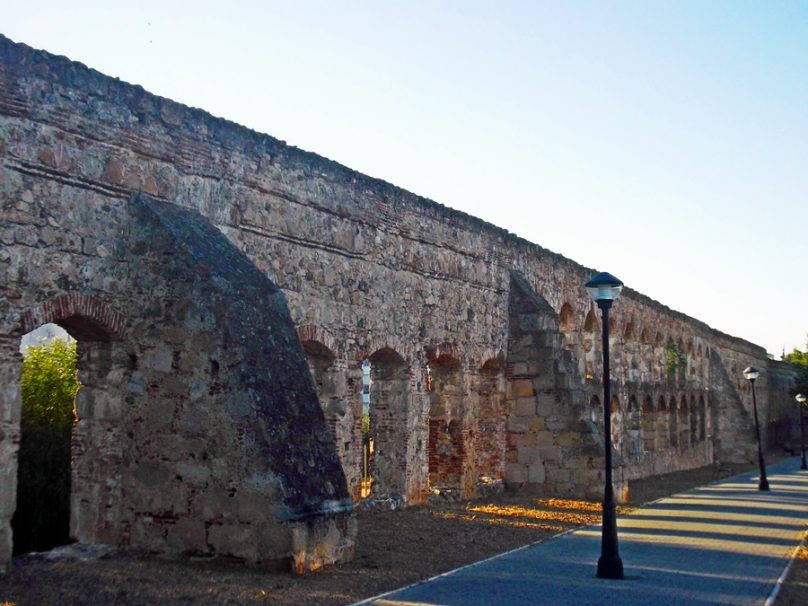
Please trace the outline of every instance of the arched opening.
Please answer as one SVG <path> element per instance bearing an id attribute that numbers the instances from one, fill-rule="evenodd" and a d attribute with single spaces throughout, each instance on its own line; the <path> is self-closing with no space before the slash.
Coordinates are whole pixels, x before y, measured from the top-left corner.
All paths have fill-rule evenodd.
<path id="1" fill-rule="evenodd" d="M 663 358 L 664 372 L 666 377 L 670 379 L 675 379 L 679 368 L 679 353 L 673 337 L 671 335 L 666 342 Z"/>
<path id="2" fill-rule="evenodd" d="M 619 399 L 614 395 L 611 400 L 610 412 L 611 436 L 613 448 L 618 451 L 623 451 L 623 438 L 622 413 Z"/>
<path id="3" fill-rule="evenodd" d="M 624 339 L 627 341 L 633 340 L 635 335 L 635 331 L 634 322 L 630 319 L 626 324 L 623 335 Z"/>
<path id="4" fill-rule="evenodd" d="M 361 365 L 362 386 L 361 393 L 362 409 L 360 425 L 361 441 L 360 475 L 359 484 L 359 498 L 363 499 L 371 495 L 373 481 L 372 472 L 373 458 L 375 454 L 375 443 L 371 435 L 370 407 L 371 365 L 370 360 L 364 359 Z"/>
<path id="5" fill-rule="evenodd" d="M 639 380 L 642 382 L 648 382 L 652 380 L 652 375 L 651 371 L 653 358 L 653 354 L 652 339 L 647 328 L 643 327 L 639 338 L 640 344 L 637 349 L 639 353 Z"/>
<path id="6" fill-rule="evenodd" d="M 639 404 L 635 395 L 632 394 L 629 398 L 628 403 L 627 435 L 628 439 L 628 454 L 635 458 L 639 457 L 642 451 L 642 443 L 640 413 Z"/>
<path id="7" fill-rule="evenodd" d="M 689 410 L 690 442 L 691 447 L 695 447 L 699 439 L 699 414 L 696 401 L 695 396 L 691 396 L 689 403 Z"/>
<path id="8" fill-rule="evenodd" d="M 463 478 L 465 453 L 469 430 L 464 429 L 465 403 L 462 371 L 460 361 L 447 353 L 429 361 L 429 370 L 431 377 L 431 389 L 429 395 L 429 422 L 428 469 L 429 489 L 447 494 L 459 493 Z"/>
<path id="9" fill-rule="evenodd" d="M 568 333 L 572 331 L 574 326 L 574 313 L 571 305 L 567 302 L 564 302 L 559 312 L 559 329 L 563 332 Z"/>
<path id="10" fill-rule="evenodd" d="M 706 403 L 704 398 L 701 394 L 699 397 L 698 409 L 699 421 L 699 440 L 702 441 L 706 440 L 707 434 L 707 420 L 708 416 L 706 413 Z"/>
<path id="11" fill-rule="evenodd" d="M 676 449 L 679 445 L 679 429 L 677 405 L 675 397 L 671 396 L 668 402 L 669 437 L 669 443 L 670 447 Z"/>
<path id="12" fill-rule="evenodd" d="M 373 496 L 405 495 L 406 451 L 408 433 L 407 422 L 410 394 L 409 368 L 404 359 L 395 351 L 389 348 L 384 348 L 377 351 L 368 358 L 368 392 L 367 439 L 372 445 L 372 462 L 368 462 L 372 479 L 372 492 Z"/>
<path id="13" fill-rule="evenodd" d="M 598 328 L 599 324 L 594 310 L 590 309 L 586 316 L 584 323 L 583 354 L 582 358 L 583 368 L 583 373 L 585 380 L 589 381 L 594 379 L 597 366 L 596 357 L 597 348 L 596 345 L 597 337 L 600 333 Z"/>
<path id="14" fill-rule="evenodd" d="M 54 324 L 45 324 L 21 338 L 20 352 L 23 356 L 23 366 L 20 382 L 21 406 L 17 477 L 17 504 L 11 523 L 14 539 L 14 554 L 48 550 L 70 542 L 71 452 L 72 435 L 76 416 L 75 408 L 76 395 L 80 387 L 78 379 L 76 341 L 67 331 Z"/>
<path id="15" fill-rule="evenodd" d="M 584 331 L 588 333 L 594 333 L 598 332 L 598 321 L 595 313 L 593 309 L 590 309 L 586 316 L 584 324 Z"/>
<path id="16" fill-rule="evenodd" d="M 641 423 L 642 445 L 643 450 L 647 452 L 651 452 L 655 450 L 656 430 L 656 415 L 651 397 L 646 395 L 643 401 L 641 413 Z"/>
<path id="17" fill-rule="evenodd" d="M 600 401 L 598 395 L 592 395 L 590 399 L 590 418 L 592 422 L 601 427 L 603 423 L 603 409 Z"/>
<path id="18" fill-rule="evenodd" d="M 56 324 L 75 338 L 75 375 L 81 388 L 62 410 L 62 419 L 71 431 L 66 441 L 63 434 L 50 447 L 61 441 L 60 450 L 69 452 L 69 479 L 65 480 L 63 463 L 61 484 L 68 482 L 67 497 L 62 497 L 60 503 L 48 502 L 46 507 L 60 510 L 60 540 L 51 542 L 50 547 L 64 541 L 64 498 L 69 499 L 69 523 L 67 536 L 82 543 L 118 543 L 121 535 L 121 466 L 123 458 L 125 434 L 121 428 L 125 388 L 130 383 L 132 371 L 137 365 L 137 356 L 124 351 L 121 341 L 111 339 L 122 327 L 122 319 L 99 301 L 74 293 L 51 299 L 23 313 L 19 334 L 29 333 L 46 324 Z M 22 420 L 7 425 L 9 443 L 20 444 L 21 451 L 13 450 L 12 464 L 0 470 L 0 486 L 9 487 L 16 492 L 19 483 L 19 503 L 0 503 L 0 529 L 8 539 L 0 547 L 0 551 L 9 554 L 47 546 L 30 542 L 21 526 L 26 524 L 25 479 L 20 484 L 17 477 L 27 475 L 27 443 L 33 434 L 28 412 L 23 410 L 17 380 L 25 381 L 19 340 L 11 350 L 13 341 L 6 339 L 0 353 L 9 371 L 0 389 L 11 397 L 0 400 L 0 417 Z M 19 511 L 14 522 L 17 545 L 12 545 L 10 529 L 15 508 Z M 20 366 L 13 364 L 16 356 Z M 34 509 L 43 507 L 40 502 Z"/>
<path id="19" fill-rule="evenodd" d="M 686 396 L 681 395 L 679 400 L 678 411 L 679 435 L 679 448 L 684 451 L 690 448 L 690 434 L 688 410 L 687 400 Z"/>
<path id="20" fill-rule="evenodd" d="M 666 377 L 665 335 L 661 332 L 657 332 L 654 339 L 653 355 L 652 360 L 652 381 L 657 382 L 662 380 Z"/>
<path id="21" fill-rule="evenodd" d="M 670 446 L 669 429 L 669 413 L 667 404 L 664 396 L 659 396 L 657 401 L 656 420 L 656 450 L 662 450 L 666 449 Z"/>

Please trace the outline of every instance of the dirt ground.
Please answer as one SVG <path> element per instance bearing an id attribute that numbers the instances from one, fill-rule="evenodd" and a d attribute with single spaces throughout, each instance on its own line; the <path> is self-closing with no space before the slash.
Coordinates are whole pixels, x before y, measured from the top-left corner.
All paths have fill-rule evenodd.
<path id="1" fill-rule="evenodd" d="M 369 511 L 359 513 L 359 534 L 356 558 L 348 564 L 301 577 L 255 570 L 233 561 L 175 561 L 116 554 L 93 561 L 50 562 L 34 555 L 15 558 L 11 573 L 0 577 L 0 606 L 69 605 L 116 605 L 271 604 L 296 606 L 348 604 L 532 542 L 544 540 L 567 529 L 599 521 L 600 503 L 544 498 L 533 495 L 509 493 L 470 503 L 412 508 L 395 511 Z M 719 473 L 710 467 L 640 480 L 630 484 L 630 502 L 621 510 L 749 469 L 749 466 L 725 465 Z M 804 606 L 808 601 L 808 549 L 804 546 L 776 603 L 780 606 Z"/>

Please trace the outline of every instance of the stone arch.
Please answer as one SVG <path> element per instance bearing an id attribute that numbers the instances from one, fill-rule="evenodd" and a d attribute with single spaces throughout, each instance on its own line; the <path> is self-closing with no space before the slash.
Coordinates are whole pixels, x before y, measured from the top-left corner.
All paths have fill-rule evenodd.
<path id="1" fill-rule="evenodd" d="M 699 440 L 699 414 L 696 399 L 694 395 L 691 395 L 689 402 L 689 407 L 688 411 L 689 415 L 690 441 L 691 448 L 695 446 Z"/>
<path id="2" fill-rule="evenodd" d="M 123 317 L 103 302 L 91 296 L 79 293 L 67 293 L 47 300 L 24 312 L 21 319 L 21 334 L 30 332 L 44 324 L 53 323 L 62 327 L 78 340 L 93 341 L 102 341 L 109 340 L 111 336 L 120 333 L 123 326 Z"/>
<path id="3" fill-rule="evenodd" d="M 52 323 L 60 326 L 76 339 L 78 379 L 82 386 L 77 395 L 75 403 L 76 419 L 72 433 L 71 445 L 70 536 L 82 543 L 118 543 L 122 537 L 121 522 L 121 471 L 124 435 L 122 421 L 125 410 L 124 396 L 133 369 L 138 365 L 136 354 L 126 352 L 120 336 L 124 325 L 123 317 L 101 300 L 82 293 L 68 293 L 43 301 L 22 313 L 16 334 L 25 334 L 44 324 Z M 11 418 L 19 418 L 20 405 L 19 392 L 15 385 L 13 389 L 6 389 L 6 393 L 14 394 L 10 403 Z M 9 492 L 16 494 L 17 472 L 16 458 L 12 469 L 8 469 L 8 477 L 0 477 L 0 482 L 13 488 Z M 12 512 L 0 507 L 0 531 L 9 522 Z M 19 381 L 18 374 L 11 381 Z M 6 546 L 0 544 L 0 553 Z"/>
<path id="4" fill-rule="evenodd" d="M 633 457 L 639 457 L 642 451 L 642 443 L 640 411 L 639 404 L 636 396 L 633 394 L 629 396 L 627 410 L 627 430 L 628 454 Z"/>
<path id="5" fill-rule="evenodd" d="M 466 399 L 463 370 L 461 360 L 456 356 L 454 347 L 440 346 L 428 354 L 431 385 L 429 396 L 428 480 L 430 489 L 452 497 L 460 497 L 467 488 L 463 486 L 464 480 L 468 480 L 467 459 L 467 450 L 470 429 L 467 425 Z"/>
<path id="6" fill-rule="evenodd" d="M 589 405 L 590 418 L 592 422 L 602 427 L 603 421 L 603 410 L 600 399 L 597 395 L 591 395 Z"/>
<path id="7" fill-rule="evenodd" d="M 559 312 L 559 328 L 562 332 L 569 333 L 573 331 L 574 327 L 574 311 L 570 303 L 564 301 Z"/>
<path id="8" fill-rule="evenodd" d="M 668 406 L 665 397 L 661 395 L 657 399 L 656 422 L 656 450 L 666 450 L 670 445 L 670 441 L 669 424 L 670 420 Z"/>
<path id="9" fill-rule="evenodd" d="M 679 428 L 677 402 L 675 396 L 670 396 L 667 409 L 668 413 L 669 444 L 671 448 L 676 449 L 679 445 Z"/>
<path id="10" fill-rule="evenodd" d="M 626 341 L 634 340 L 635 336 L 635 326 L 633 320 L 630 319 L 626 324 L 623 332 L 623 336 Z"/>
<path id="11" fill-rule="evenodd" d="M 597 333 L 599 324 L 594 309 L 590 309 L 585 318 L 584 325 L 584 331 L 588 333 Z"/>
<path id="12" fill-rule="evenodd" d="M 619 399 L 616 395 L 611 397 L 610 413 L 611 435 L 613 448 L 618 451 L 622 452 L 624 444 L 623 437 L 623 416 Z"/>
<path id="13" fill-rule="evenodd" d="M 687 374 L 687 369 L 689 360 L 689 356 L 686 352 L 684 342 L 681 336 L 676 340 L 676 350 L 679 357 L 677 361 L 676 376 L 679 380 L 686 378 Z"/>
<path id="14" fill-rule="evenodd" d="M 656 436 L 656 410 L 655 412 L 652 398 L 647 394 L 643 399 L 641 411 L 641 436 L 642 450 L 646 452 L 651 452 L 656 450 L 655 444 Z"/>
<path id="15" fill-rule="evenodd" d="M 688 409 L 688 404 L 686 395 L 682 394 L 679 399 L 678 410 L 679 443 L 678 444 L 680 449 L 684 451 L 690 448 L 690 433 Z"/>
<path id="16" fill-rule="evenodd" d="M 45 551 L 69 543 L 71 457 L 71 446 L 75 413 L 75 395 L 71 398 L 49 398 L 47 412 L 38 406 L 39 400 L 26 390 L 23 381 L 29 373 L 37 374 L 40 381 L 39 389 L 33 394 L 46 396 L 53 389 L 64 395 L 66 389 L 79 388 L 75 358 L 70 362 L 71 347 L 76 352 L 76 341 L 69 333 L 51 322 L 23 335 L 19 348 L 23 358 L 20 385 L 21 407 L 19 421 L 19 442 L 16 459 L 17 465 L 16 506 L 11 522 L 14 543 L 13 550 L 15 555 Z M 49 351 L 59 351 L 58 359 L 46 355 Z M 37 360 L 29 358 L 39 348 Z"/>
<path id="17" fill-rule="evenodd" d="M 699 428 L 699 440 L 702 441 L 706 440 L 707 436 L 707 419 L 709 418 L 707 414 L 705 398 L 700 394 L 698 404 Z"/>
<path id="18" fill-rule="evenodd" d="M 665 347 L 666 337 L 662 331 L 658 331 L 654 338 L 652 362 L 652 380 L 656 382 L 662 380 L 666 376 L 665 365 Z"/>
<path id="19" fill-rule="evenodd" d="M 396 351 L 389 347 L 384 347 L 371 354 L 368 358 L 370 363 L 369 408 L 369 437 L 373 442 L 374 447 L 370 469 L 372 484 L 371 495 L 375 498 L 389 497 L 402 499 L 406 493 L 406 469 L 407 439 L 409 432 L 407 421 L 410 407 L 411 391 L 409 366 L 404 358 Z"/>
<path id="20" fill-rule="evenodd" d="M 639 329 L 639 341 L 636 347 L 637 355 L 639 362 L 639 381 L 644 382 L 651 382 L 651 373 L 653 354 L 652 339 L 647 328 L 643 326 L 640 330 L 639 327 L 635 329 L 635 335 Z"/>
<path id="21" fill-rule="evenodd" d="M 320 326 L 315 324 L 303 324 L 296 327 L 300 343 L 311 342 L 321 343 L 320 344 L 331 352 L 337 352 L 338 348 L 332 335 L 326 330 Z"/>

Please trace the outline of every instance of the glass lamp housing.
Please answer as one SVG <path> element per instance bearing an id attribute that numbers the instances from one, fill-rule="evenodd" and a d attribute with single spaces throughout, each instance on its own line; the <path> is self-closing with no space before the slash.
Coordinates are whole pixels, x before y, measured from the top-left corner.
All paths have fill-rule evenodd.
<path id="1" fill-rule="evenodd" d="M 798 403 L 802 405 L 806 405 L 806 403 L 808 400 L 805 395 L 801 394 L 797 394 L 795 398 Z"/>
<path id="2" fill-rule="evenodd" d="M 602 272 L 591 278 L 585 285 L 589 294 L 593 301 L 612 300 L 616 300 L 619 296 L 623 287 L 623 282 L 607 272 Z"/>
<path id="3" fill-rule="evenodd" d="M 756 380 L 760 374 L 759 370 L 751 366 L 744 369 L 743 374 L 746 379 L 752 381 Z"/>

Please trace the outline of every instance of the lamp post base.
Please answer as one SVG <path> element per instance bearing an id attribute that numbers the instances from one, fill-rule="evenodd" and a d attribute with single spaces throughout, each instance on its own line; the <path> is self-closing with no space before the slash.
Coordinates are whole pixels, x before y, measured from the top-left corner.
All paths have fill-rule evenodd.
<path id="1" fill-rule="evenodd" d="M 764 477 L 760 479 L 758 489 L 760 491 L 770 491 L 770 490 L 769 484 L 767 478 Z"/>
<path id="2" fill-rule="evenodd" d="M 598 578 L 611 579 L 624 579 L 623 566 L 622 559 L 618 556 L 601 556 L 598 561 L 597 576 Z"/>

